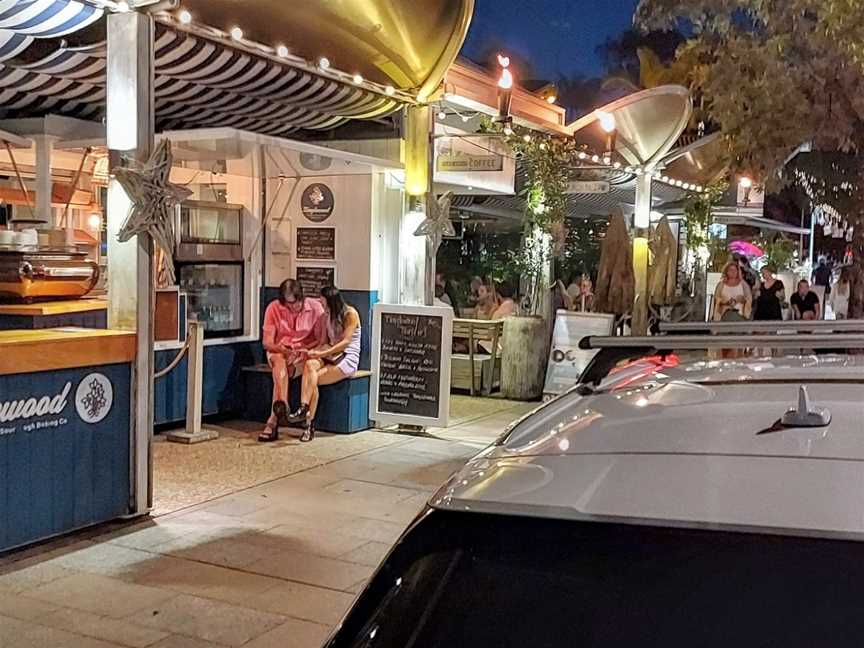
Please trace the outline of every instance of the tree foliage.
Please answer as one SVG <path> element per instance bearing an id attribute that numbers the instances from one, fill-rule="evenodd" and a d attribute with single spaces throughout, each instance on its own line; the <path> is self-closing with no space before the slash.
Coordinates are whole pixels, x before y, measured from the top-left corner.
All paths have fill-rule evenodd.
<path id="1" fill-rule="evenodd" d="M 635 20 L 644 29 L 683 27 L 694 36 L 678 49 L 677 61 L 686 62 L 687 78 L 681 80 L 688 84 L 709 119 L 721 128 L 732 171 L 756 177 L 770 189 L 792 181 L 803 187 L 812 205 L 829 204 L 856 223 L 856 253 L 860 264 L 862 250 L 862 210 L 864 206 L 864 49 L 864 15 L 860 0 L 640 0 Z M 864 313 L 864 275 L 859 266 L 850 306 L 854 315 Z M 795 155 L 805 145 L 817 154 Z"/>

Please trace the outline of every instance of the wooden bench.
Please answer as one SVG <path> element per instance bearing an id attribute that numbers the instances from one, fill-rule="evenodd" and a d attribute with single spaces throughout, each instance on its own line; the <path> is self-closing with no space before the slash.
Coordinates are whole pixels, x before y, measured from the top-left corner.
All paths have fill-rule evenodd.
<path id="1" fill-rule="evenodd" d="M 319 430 L 340 434 L 351 434 L 369 429 L 371 425 L 369 417 L 369 401 L 371 372 L 360 370 L 350 377 L 337 383 L 320 387 L 320 397 L 315 423 Z M 271 414 L 273 385 L 271 369 L 266 363 L 242 368 L 242 376 L 244 403 L 244 419 L 266 421 Z M 301 378 L 296 376 L 290 383 L 289 406 L 292 410 L 300 406 Z"/>
<path id="2" fill-rule="evenodd" d="M 451 389 L 467 389 L 473 397 L 478 391 L 485 395 L 491 394 L 494 389 L 500 386 L 501 359 L 499 349 L 499 342 L 503 336 L 503 320 L 483 320 L 456 318 L 453 322 L 453 339 L 467 341 L 468 353 L 453 353 L 451 361 Z M 487 343 L 490 353 L 477 352 L 477 348 L 480 342 Z"/>

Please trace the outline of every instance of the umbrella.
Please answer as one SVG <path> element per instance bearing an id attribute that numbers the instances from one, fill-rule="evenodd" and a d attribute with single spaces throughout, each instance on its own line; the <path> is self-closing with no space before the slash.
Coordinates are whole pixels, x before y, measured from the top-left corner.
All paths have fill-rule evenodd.
<path id="1" fill-rule="evenodd" d="M 651 248 L 654 260 L 649 273 L 649 295 L 650 303 L 657 305 L 671 305 L 674 300 L 676 284 L 677 262 L 677 240 L 669 225 L 667 217 L 663 216 L 653 233 Z"/>
<path id="2" fill-rule="evenodd" d="M 758 258 L 765 255 L 764 251 L 755 244 L 746 241 L 742 241 L 734 241 L 727 246 L 730 252 L 735 253 L 752 258 Z"/>
<path id="3" fill-rule="evenodd" d="M 618 315 L 628 314 L 632 311 L 635 293 L 635 282 L 632 251 L 632 245 L 623 213 L 619 208 L 610 218 L 609 226 L 601 248 L 601 257 L 599 266 L 597 286 L 595 293 L 595 307 L 598 312 L 612 313 Z"/>

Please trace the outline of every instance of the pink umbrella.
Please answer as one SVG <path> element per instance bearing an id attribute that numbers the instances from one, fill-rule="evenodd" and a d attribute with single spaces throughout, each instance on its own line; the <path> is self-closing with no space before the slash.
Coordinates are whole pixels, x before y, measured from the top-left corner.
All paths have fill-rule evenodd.
<path id="1" fill-rule="evenodd" d="M 764 251 L 755 244 L 745 241 L 738 240 L 740 241 L 734 241 L 728 245 L 728 251 L 752 258 L 758 258 L 764 256 Z"/>

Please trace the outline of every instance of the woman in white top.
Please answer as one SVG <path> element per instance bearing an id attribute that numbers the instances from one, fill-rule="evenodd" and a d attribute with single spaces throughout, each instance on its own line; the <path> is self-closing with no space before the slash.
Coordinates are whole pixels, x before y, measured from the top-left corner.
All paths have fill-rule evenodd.
<path id="1" fill-rule="evenodd" d="M 750 319 L 752 304 L 752 293 L 746 281 L 742 278 L 741 271 L 737 263 L 729 262 L 723 270 L 723 277 L 716 287 L 714 298 L 713 321 L 741 321 Z"/>
<path id="2" fill-rule="evenodd" d="M 849 301 L 851 290 L 851 278 L 849 269 L 844 267 L 841 271 L 840 276 L 831 293 L 829 303 L 836 319 L 848 319 Z"/>

